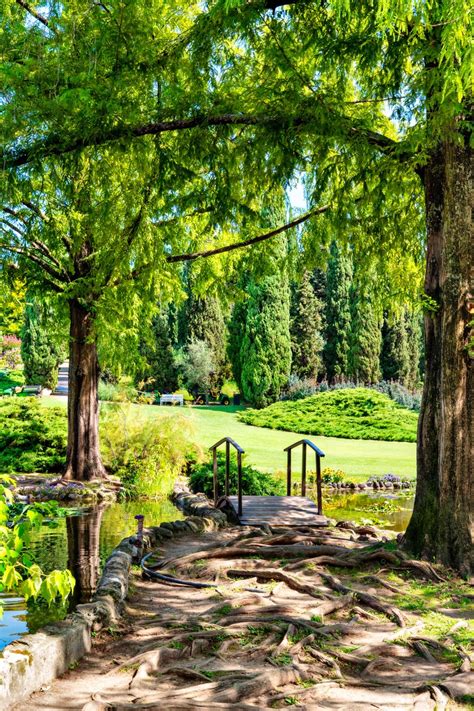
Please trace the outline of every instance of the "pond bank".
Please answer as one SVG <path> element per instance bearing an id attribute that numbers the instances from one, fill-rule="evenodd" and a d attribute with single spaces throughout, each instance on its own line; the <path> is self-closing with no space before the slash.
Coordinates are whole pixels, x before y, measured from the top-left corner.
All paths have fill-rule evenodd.
<path id="1" fill-rule="evenodd" d="M 61 708 L 94 711 L 112 706 L 116 709 L 134 708 L 211 709 L 238 709 L 286 708 L 289 704 L 305 708 L 349 708 L 353 711 L 418 709 L 428 711 L 441 708 L 466 709 L 467 696 L 473 692 L 474 676 L 470 669 L 469 629 L 463 599 L 469 600 L 466 584 L 454 579 L 444 583 L 438 569 L 406 561 L 391 544 L 353 541 L 349 533 L 337 528 L 316 532 L 278 529 L 269 535 L 257 529 L 230 528 L 197 536 L 190 533 L 161 545 L 159 555 L 168 558 L 170 567 L 188 580 L 217 581 L 220 587 L 212 590 L 165 586 L 134 577 L 124 617 L 111 628 L 101 630 L 84 660 L 45 690 L 35 693 L 27 702 L 30 711 L 50 711 Z M 415 591 L 423 591 L 424 607 L 412 605 L 420 597 Z M 337 579 L 330 571 L 337 565 Z"/>
<path id="2" fill-rule="evenodd" d="M 2 681 L 0 688 L 0 709 L 7 709 L 33 691 L 48 683 L 77 662 L 91 647 L 92 634 L 113 623 L 119 615 L 128 590 L 128 578 L 132 560 L 147 549 L 173 537 L 185 533 L 216 529 L 227 524 L 225 515 L 211 507 L 205 498 L 178 491 L 175 498 L 178 504 L 192 515 L 186 519 L 162 524 L 157 527 L 145 528 L 142 535 L 124 539 L 114 550 L 106 562 L 101 578 L 91 601 L 77 606 L 75 612 L 62 621 L 44 628 L 37 634 L 27 635 L 6 647 L 0 655 L 0 674 Z"/>

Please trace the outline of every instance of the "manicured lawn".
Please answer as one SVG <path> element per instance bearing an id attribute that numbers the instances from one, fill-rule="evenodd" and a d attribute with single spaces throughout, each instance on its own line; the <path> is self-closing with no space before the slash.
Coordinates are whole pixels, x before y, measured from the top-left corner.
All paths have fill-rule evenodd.
<path id="1" fill-rule="evenodd" d="M 256 467 L 273 472 L 285 470 L 286 466 L 286 455 L 283 451 L 284 447 L 306 436 L 300 433 L 274 430 L 251 426 L 238 421 L 236 413 L 244 408 L 212 406 L 208 407 L 166 407 L 143 405 L 134 405 L 144 411 L 150 417 L 185 417 L 191 420 L 194 439 L 200 446 L 207 448 L 215 442 L 225 436 L 230 436 L 245 449 L 248 462 Z M 311 437 L 315 443 L 327 454 L 322 467 L 340 468 L 355 481 L 362 481 L 372 475 L 382 475 L 390 472 L 410 479 L 415 479 L 415 444 L 408 442 L 394 442 L 348 439 L 328 437 Z M 48 404 L 66 403 L 66 398 L 46 398 L 41 401 Z M 295 480 L 297 480 L 300 464 L 299 454 L 295 454 L 294 459 Z M 308 457 L 308 470 L 315 466 Z"/>

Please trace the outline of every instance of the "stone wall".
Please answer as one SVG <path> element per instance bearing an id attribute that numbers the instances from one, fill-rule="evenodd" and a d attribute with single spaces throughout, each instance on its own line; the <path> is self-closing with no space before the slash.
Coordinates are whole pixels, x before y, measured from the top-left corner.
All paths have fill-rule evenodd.
<path id="1" fill-rule="evenodd" d="M 185 486 L 175 487 L 172 499 L 179 509 L 188 515 L 185 519 L 145 528 L 142 537 L 133 536 L 123 539 L 107 559 L 98 587 L 91 602 L 77 606 L 75 612 L 69 615 L 62 621 L 46 627 L 34 634 L 26 635 L 7 646 L 0 654 L 0 710 L 5 711 L 66 671 L 90 650 L 92 633 L 111 625 L 120 614 L 127 594 L 131 564 L 161 542 L 185 534 L 198 534 L 203 531 L 214 530 L 228 525 L 226 515 L 212 506 L 203 494 L 192 495 Z"/>

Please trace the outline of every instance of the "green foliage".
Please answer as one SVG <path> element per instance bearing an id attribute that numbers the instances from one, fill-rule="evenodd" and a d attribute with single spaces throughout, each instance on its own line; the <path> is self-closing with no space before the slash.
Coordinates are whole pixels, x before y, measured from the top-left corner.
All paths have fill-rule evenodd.
<path id="1" fill-rule="evenodd" d="M 0 400 L 0 472 L 58 472 L 62 470 L 65 464 L 67 428 L 67 418 L 65 410 L 60 407 L 52 407 L 44 408 L 36 398 L 10 398 Z"/>
<path id="2" fill-rule="evenodd" d="M 99 400 L 111 402 L 136 402 L 138 397 L 138 392 L 125 378 L 116 383 L 110 382 L 106 382 L 102 380 L 99 381 L 98 392 Z"/>
<path id="3" fill-rule="evenodd" d="M 381 326 L 377 308 L 371 295 L 359 283 L 351 288 L 351 326 L 347 375 L 358 382 L 367 384 L 379 382 L 381 375 L 379 362 L 381 347 Z"/>
<path id="4" fill-rule="evenodd" d="M 139 370 L 136 379 L 139 389 L 149 389 L 156 390 L 161 393 L 174 391 L 178 383 L 177 372 L 171 334 L 169 315 L 166 310 L 162 310 L 152 318 L 150 331 L 143 334 L 140 348 L 140 352 L 145 361 L 144 367 Z"/>
<path id="5" fill-rule="evenodd" d="M 176 478 L 180 475 L 186 464 L 188 455 L 193 449 L 189 443 L 190 437 L 188 421 L 180 417 L 157 419 L 148 418 L 135 406 L 127 404 L 119 404 L 103 407 L 100 428 L 104 463 L 110 472 L 120 477 L 131 498 L 152 498 L 169 495 Z"/>
<path id="6" fill-rule="evenodd" d="M 9 370 L 18 368 L 22 365 L 21 356 L 21 341 L 16 335 L 4 335 L 0 334 L 0 368 Z"/>
<path id="7" fill-rule="evenodd" d="M 213 377 L 214 385 L 219 387 L 224 377 L 226 366 L 226 355 L 225 324 L 221 304 L 216 296 L 198 297 L 191 290 L 186 305 L 187 337 L 188 342 L 199 341 L 204 341 L 210 349 L 216 372 Z"/>
<path id="8" fill-rule="evenodd" d="M 310 272 L 305 271 L 301 281 L 292 296 L 291 320 L 290 325 L 292 360 L 292 372 L 300 378 L 315 378 L 322 369 L 322 358 L 323 338 L 321 333 L 322 323 L 321 315 L 322 305 L 316 296 L 311 280 Z"/>
<path id="9" fill-rule="evenodd" d="M 0 371 L 0 394 L 6 391 L 11 391 L 14 387 L 20 386 L 24 384 L 24 374 L 22 370 L 12 370 L 7 372 L 5 371 Z"/>
<path id="10" fill-rule="evenodd" d="M 9 509 L 14 497 L 9 487 L 15 482 L 4 476 L 0 476 L 0 592 L 16 592 L 27 600 L 41 598 L 49 604 L 53 603 L 58 597 L 63 601 L 67 599 L 74 589 L 75 581 L 69 570 L 54 570 L 46 576 L 26 551 L 30 540 L 32 531 L 37 530 L 44 522 L 42 509 L 35 505 L 29 505 L 14 513 Z"/>
<path id="11" fill-rule="evenodd" d="M 189 390 L 200 392 L 209 393 L 216 367 L 213 354 L 211 349 L 205 341 L 191 341 L 181 356 L 182 358 L 180 365 L 186 386 Z"/>
<path id="12" fill-rule="evenodd" d="M 239 413 L 238 418 L 245 423 L 262 427 L 300 432 L 315 435 L 338 437 L 353 439 L 366 439 L 416 442 L 417 415 L 404 409 L 386 396 L 373 390 L 361 388 L 328 391 L 294 402 L 281 402 L 271 405 L 263 410 L 249 410 Z"/>
<path id="13" fill-rule="evenodd" d="M 390 320 L 384 319 L 382 331 L 382 348 L 380 360 L 383 379 L 388 381 L 396 380 L 408 388 L 413 388 L 418 385 L 420 378 L 419 368 L 421 344 L 421 326 L 419 316 L 406 308 L 398 315 Z"/>
<path id="14" fill-rule="evenodd" d="M 23 280 L 16 276 L 12 277 L 3 273 L 0 277 L 0 333 L 8 335 L 19 335 L 22 327 L 25 305 L 26 288 Z"/>
<path id="15" fill-rule="evenodd" d="M 351 297 L 350 290 L 352 274 L 352 264 L 349 255 L 333 240 L 330 249 L 330 256 L 328 262 L 326 293 L 326 340 L 324 348 L 324 360 L 328 379 L 330 382 L 348 373 L 349 342 L 351 326 Z"/>
<path id="16" fill-rule="evenodd" d="M 244 495 L 280 495 L 284 494 L 283 482 L 270 474 L 258 470 L 244 462 L 242 469 L 242 486 Z M 213 489 L 213 465 L 212 460 L 195 465 L 190 475 L 190 484 L 193 491 L 205 493 L 208 497 L 212 498 L 214 494 Z M 218 480 L 219 494 L 223 494 L 225 490 L 225 456 L 218 452 Z M 229 481 L 231 494 L 237 493 L 237 466 L 234 455 L 231 459 Z"/>
<path id="17" fill-rule="evenodd" d="M 28 303 L 25 310 L 25 318 L 22 333 L 21 353 L 24 366 L 26 384 L 37 384 L 53 390 L 57 384 L 58 374 L 58 368 L 65 355 L 64 349 L 57 345 L 53 324 L 53 317 L 51 311 L 44 305 L 37 303 Z"/>

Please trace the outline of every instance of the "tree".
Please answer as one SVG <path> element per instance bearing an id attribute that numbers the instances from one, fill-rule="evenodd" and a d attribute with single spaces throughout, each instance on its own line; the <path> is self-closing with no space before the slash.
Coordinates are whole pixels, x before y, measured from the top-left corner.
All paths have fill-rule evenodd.
<path id="1" fill-rule="evenodd" d="M 38 303 L 30 302 L 26 306 L 22 333 L 21 352 L 24 368 L 26 383 L 37 384 L 52 390 L 56 387 L 58 376 L 58 367 L 64 358 L 64 350 L 58 342 L 51 312 L 46 305 L 42 305 Z"/>
<path id="2" fill-rule="evenodd" d="M 187 387 L 198 394 L 200 390 L 205 393 L 207 402 L 209 396 L 209 392 L 211 387 L 213 373 L 215 372 L 215 364 L 212 352 L 208 344 L 204 341 L 195 340 L 189 343 L 187 347 L 182 366 L 183 373 Z"/>
<path id="3" fill-rule="evenodd" d="M 22 225 L 24 199 L 41 210 L 44 204 L 42 179 L 31 194 L 24 185 L 33 175 L 82 155 L 106 169 L 110 159 L 126 178 L 121 189 L 133 193 L 138 153 L 145 167 L 160 163 L 158 191 L 154 220 L 175 220 L 189 209 L 211 210 L 213 218 L 197 229 L 178 229 L 159 245 L 153 240 L 138 266 L 159 268 L 162 288 L 169 284 L 165 262 L 231 250 L 231 235 L 240 230 L 239 246 L 248 245 L 264 195 L 305 172 L 312 206 L 303 220 L 309 227 L 299 243 L 306 249 L 323 235 L 314 226 L 318 214 L 339 227 L 362 224 L 366 259 L 411 253 L 426 256 L 425 305 L 426 372 L 418 449 L 418 474 L 415 510 L 405 538 L 410 549 L 467 571 L 472 565 L 470 441 L 472 416 L 472 371 L 469 347 L 472 213 L 470 209 L 472 82 L 470 6 L 466 0 L 444 3 L 384 2 L 370 5 L 340 0 L 279 3 L 274 0 L 153 3 L 149 8 L 137 3 L 109 7 L 97 2 L 88 13 L 78 1 L 47 2 L 27 20 L 28 4 L 4 0 L 0 53 L 4 62 L 2 106 L 2 169 L 8 173 L 2 205 L 21 217 L 4 214 L 2 248 L 9 258 L 37 264 L 57 287 L 58 268 L 44 250 L 61 261 L 55 243 L 14 237 Z M 104 240 L 130 222 L 123 213 L 99 226 L 104 242 L 83 253 L 81 267 L 105 258 Z M 108 179 L 102 173 L 97 200 L 83 203 L 96 208 L 107 204 Z M 135 273 L 134 259 L 129 253 L 109 282 Z M 97 281 L 88 274 L 67 283 L 68 296 Z M 73 230 L 84 222 L 71 210 Z M 90 341 L 93 323 L 84 313 Z M 171 196 L 179 196 L 179 208 L 170 206 Z M 153 145 L 159 157 L 143 153 Z M 142 204 L 135 194 L 129 205 Z"/>
<path id="4" fill-rule="evenodd" d="M 8 275 L 8 278 L 0 278 L 0 334 L 9 335 L 18 335 L 22 329 L 25 306 L 26 287 L 23 281 L 19 278 L 14 276 Z"/>
<path id="5" fill-rule="evenodd" d="M 212 354 L 216 373 L 216 381 L 222 381 L 225 367 L 226 355 L 225 324 L 221 306 L 219 300 L 214 296 L 199 297 L 194 295 L 191 290 L 186 305 L 188 342 L 201 341 L 206 342 Z"/>
<path id="6" fill-rule="evenodd" d="M 316 378 L 322 367 L 322 357 L 323 339 L 321 333 L 321 316 L 322 304 L 317 298 L 312 284 L 310 272 L 305 271 L 301 281 L 296 288 L 293 295 L 290 327 L 292 359 L 292 372 L 302 378 Z"/>
<path id="7" fill-rule="evenodd" d="M 380 368 L 381 336 L 381 328 L 379 316 L 373 299 L 361 285 L 356 283 L 351 290 L 351 323 L 348 360 L 348 376 L 358 382 L 369 384 L 379 382 L 381 374 Z"/>
<path id="8" fill-rule="evenodd" d="M 352 275 L 352 266 L 350 258 L 334 240 L 330 247 L 330 253 L 327 272 L 325 313 L 326 327 L 324 353 L 324 359 L 328 380 L 332 382 L 338 378 L 346 376 L 348 372 L 349 342 L 351 326 L 351 304 L 350 291 Z"/>
<path id="9" fill-rule="evenodd" d="M 390 320 L 385 316 L 382 327 L 382 348 L 380 358 L 380 364 L 383 380 L 397 380 L 406 385 L 410 364 L 410 355 L 407 330 L 406 326 L 405 309 L 397 317 Z"/>
<path id="10" fill-rule="evenodd" d="M 242 340 L 246 325 L 247 309 L 247 299 L 242 299 L 234 303 L 228 325 L 227 354 L 232 367 L 233 376 L 241 392 L 243 391 L 242 380 L 242 368 L 243 364 L 241 358 L 241 348 Z"/>
<path id="11" fill-rule="evenodd" d="M 150 330 L 143 335 L 139 351 L 145 360 L 145 365 L 138 373 L 137 378 L 144 381 L 145 385 L 149 384 L 153 389 L 157 389 L 161 393 L 174 390 L 177 386 L 177 370 L 175 362 L 175 355 L 172 343 L 169 313 L 165 308 L 153 317 Z"/>

